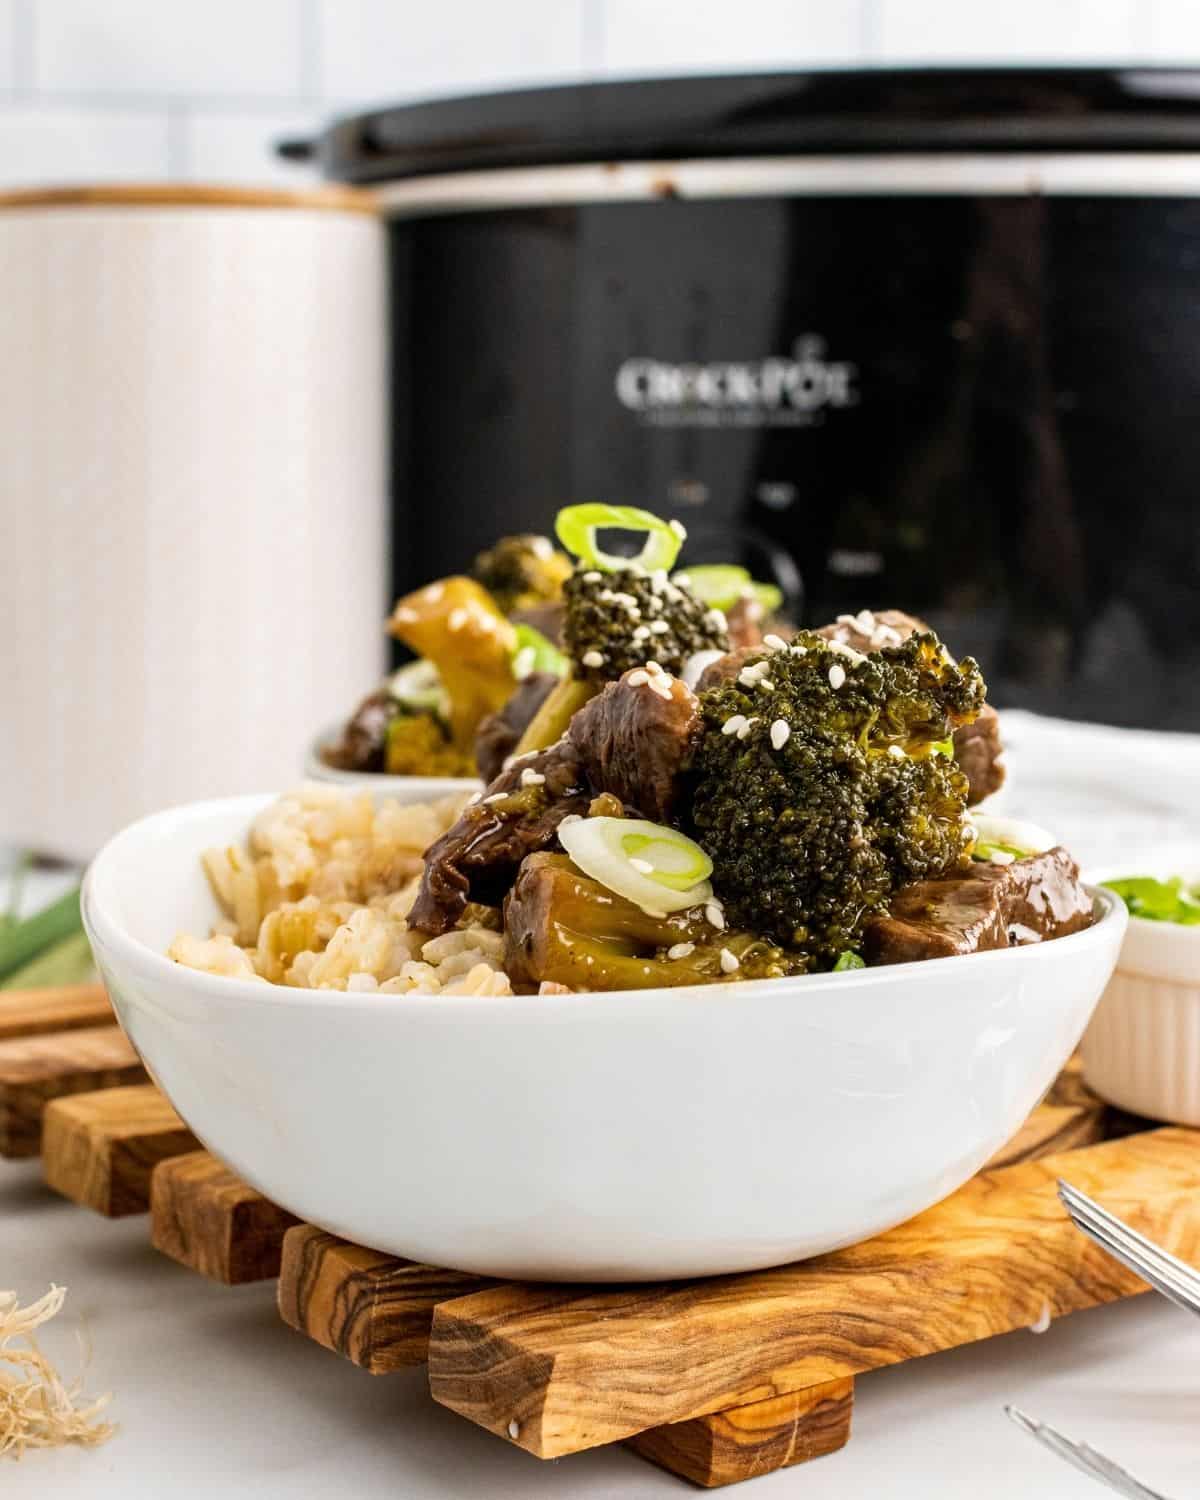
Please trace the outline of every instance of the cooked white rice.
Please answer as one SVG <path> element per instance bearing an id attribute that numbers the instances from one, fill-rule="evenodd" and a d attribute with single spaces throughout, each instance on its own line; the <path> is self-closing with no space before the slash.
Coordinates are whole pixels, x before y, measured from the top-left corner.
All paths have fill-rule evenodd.
<path id="1" fill-rule="evenodd" d="M 203 856 L 204 867 L 223 914 L 208 938 L 179 934 L 167 952 L 176 962 L 209 973 L 301 987 L 361 992 L 507 995 L 513 992 L 503 965 L 503 936 L 490 912 L 481 921 L 476 907 L 471 921 L 433 940 L 408 930 L 405 919 L 417 893 L 424 850 L 454 823 L 466 797 L 457 796 L 419 805 L 386 800 L 376 808 L 370 794 L 348 794 L 338 788 L 310 783 L 280 798 L 255 820 L 245 848 L 209 849 Z"/>

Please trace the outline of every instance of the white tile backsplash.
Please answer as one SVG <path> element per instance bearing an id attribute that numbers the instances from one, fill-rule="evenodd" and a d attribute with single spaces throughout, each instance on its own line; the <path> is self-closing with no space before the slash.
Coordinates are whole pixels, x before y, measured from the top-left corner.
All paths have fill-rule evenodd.
<path id="1" fill-rule="evenodd" d="M 1166 65 L 1193 65 L 1200 62 L 1200 4 L 1195 0 L 1142 0 L 1143 20 L 1143 34 L 1140 39 L 1139 54 L 1144 60 Z"/>
<path id="2" fill-rule="evenodd" d="M 166 116 L 147 115 L 120 109 L 29 105 L 0 110 L 0 182 L 10 186 L 73 184 L 98 180 L 158 181 L 169 176 L 168 133 Z"/>
<path id="3" fill-rule="evenodd" d="M 305 174 L 270 157 L 269 140 L 364 103 L 582 78 L 846 64 L 1142 62 L 1200 65 L 1200 0 L 842 0 L 509 0 L 452 0 L 440 6 L 410 0 L 0 0 L 0 183 L 175 176 L 248 182 L 298 182 Z"/>
<path id="4" fill-rule="evenodd" d="M 260 184 L 303 187 L 318 177 L 314 167 L 280 160 L 274 150 L 274 142 L 287 138 L 308 138 L 320 129 L 321 119 L 317 112 L 269 113 L 245 113 L 186 111 L 179 124 L 183 174 L 192 180 L 216 183 Z"/>
<path id="5" fill-rule="evenodd" d="M 1004 0 L 997 4 L 968 0 L 874 0 L 872 35 L 878 61 L 995 63 L 1010 62 L 1108 61 L 1128 58 L 1137 48 L 1139 13 L 1144 0 Z"/>
<path id="6" fill-rule="evenodd" d="M 709 72 L 747 68 L 780 69 L 811 64 L 852 63 L 861 57 L 864 0 L 744 0 L 732 7 L 724 0 L 607 0 L 603 7 L 602 62 L 606 74 Z"/>
<path id="7" fill-rule="evenodd" d="M 377 0 L 319 0 L 323 96 L 338 101 L 393 100 L 498 87 L 532 81 L 576 79 L 585 73 L 583 9 L 588 0 L 521 0 L 512 4 L 449 1 L 445 4 L 384 4 Z"/>
<path id="8" fill-rule="evenodd" d="M 41 90 L 150 96 L 181 95 L 293 98 L 300 92 L 302 77 L 301 7 L 296 0 L 33 0 L 35 86 Z"/>
<path id="9" fill-rule="evenodd" d="M 17 82 L 17 70 L 15 16 L 16 0 L 0 0 L 0 97 L 8 90 L 14 88 Z"/>

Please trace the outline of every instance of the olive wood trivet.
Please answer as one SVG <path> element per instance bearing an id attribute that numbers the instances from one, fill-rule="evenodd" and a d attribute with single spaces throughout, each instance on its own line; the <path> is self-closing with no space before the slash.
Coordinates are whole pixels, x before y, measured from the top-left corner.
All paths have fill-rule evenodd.
<path id="1" fill-rule="evenodd" d="M 538 1457 L 550 1458 L 617 1441 L 665 1469 L 706 1487 L 722 1486 L 832 1452 L 848 1441 L 856 1374 L 1146 1290 L 1073 1228 L 1055 1198 L 1055 1179 L 1064 1175 L 1185 1259 L 1200 1264 L 1200 1132 L 1150 1128 L 1106 1108 L 1085 1086 L 1073 1061 L 1016 1136 L 960 1191 L 903 1226 L 836 1254 L 763 1272 L 652 1286 L 591 1288 L 492 1282 L 374 1252 L 292 1219 L 201 1150 L 163 1096 L 150 1085 L 58 1098 L 46 1108 L 43 1152 L 48 1181 L 103 1212 L 136 1212 L 151 1204 L 154 1243 L 185 1265 L 229 1282 L 279 1276 L 278 1303 L 285 1322 L 377 1375 L 427 1361 L 434 1398 Z"/>
<path id="2" fill-rule="evenodd" d="M 118 1026 L 110 1024 L 72 1031 L 15 1037 L 0 1042 L 0 1156 L 8 1158 L 35 1156 L 40 1151 L 44 1109 L 52 1099 L 145 1081 L 146 1075 L 142 1062 Z"/>
<path id="3" fill-rule="evenodd" d="M 0 1040 L 87 1028 L 115 1021 L 111 1005 L 102 984 L 94 983 L 34 990 L 0 992 Z"/>

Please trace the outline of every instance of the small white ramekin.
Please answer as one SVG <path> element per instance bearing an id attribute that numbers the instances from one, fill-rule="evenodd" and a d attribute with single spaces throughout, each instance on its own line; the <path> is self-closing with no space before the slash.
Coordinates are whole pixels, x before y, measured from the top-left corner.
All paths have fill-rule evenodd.
<path id="1" fill-rule="evenodd" d="M 1100 1097 L 1132 1113 L 1181 1125 L 1200 1126 L 1200 928 L 1131 917 L 1117 966 L 1086 1031 L 1081 1047 L 1085 1082 Z"/>

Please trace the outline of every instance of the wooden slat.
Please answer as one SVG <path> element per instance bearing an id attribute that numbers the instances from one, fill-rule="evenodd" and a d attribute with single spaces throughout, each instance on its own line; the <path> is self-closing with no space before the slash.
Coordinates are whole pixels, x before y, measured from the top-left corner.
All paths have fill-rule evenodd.
<path id="1" fill-rule="evenodd" d="M 161 1161 L 153 1170 L 150 1183 L 151 1241 L 157 1249 L 186 1266 L 230 1286 L 278 1276 L 284 1236 L 299 1220 L 258 1193 L 209 1153 L 201 1149 Z"/>
<path id="2" fill-rule="evenodd" d="M 751 1274 L 602 1291 L 506 1284 L 437 1307 L 428 1358 L 434 1398 L 499 1435 L 518 1431 L 517 1443 L 545 1459 L 624 1438 L 646 1429 L 731 1409 L 1029 1325 L 1048 1311 L 1055 1316 L 1138 1292 L 1144 1286 L 1074 1229 L 1056 1199 L 1055 1180 L 1061 1173 L 1186 1260 L 1200 1263 L 1200 1133 L 1172 1127 L 980 1175 L 946 1201 L 874 1240 L 804 1263 Z"/>
<path id="3" fill-rule="evenodd" d="M 145 1081 L 146 1074 L 136 1053 L 117 1025 L 109 1025 L 42 1036 L 27 1036 L 0 1042 L 0 1157 L 15 1158 L 37 1155 L 41 1144 L 43 1112 L 51 1099 Z"/>
<path id="4" fill-rule="evenodd" d="M 1110 1135 L 1111 1112 L 1108 1106 L 1084 1085 L 1080 1060 L 1074 1057 L 1059 1076 L 1043 1103 L 1034 1110 L 1014 1137 L 992 1157 L 986 1168 L 991 1170 L 1095 1144 Z"/>
<path id="5" fill-rule="evenodd" d="M 656 1428 L 628 1440 L 628 1446 L 642 1457 L 702 1487 L 713 1488 L 739 1482 L 827 1455 L 843 1447 L 849 1439 L 853 1407 L 853 1378 L 844 1378 L 730 1410 Z"/>
<path id="6" fill-rule="evenodd" d="M 372 1373 L 381 1374 L 420 1364 L 425 1360 L 434 1307 L 438 1303 L 492 1284 L 464 1273 L 443 1270 L 362 1248 L 309 1225 L 302 1225 L 286 1233 L 278 1289 L 279 1310 L 284 1322 Z"/>
<path id="7" fill-rule="evenodd" d="M 42 1150 L 44 1175 L 47 1183 L 65 1196 L 112 1218 L 144 1211 L 149 1207 L 150 1173 L 161 1160 L 198 1149 L 198 1142 L 159 1090 L 152 1085 L 110 1089 L 51 1101 L 44 1114 Z"/>
<path id="8" fill-rule="evenodd" d="M 103 1024 L 112 1024 L 114 1018 L 110 1001 L 101 984 L 86 984 L 43 989 L 0 992 L 0 1040 L 94 1027 Z"/>

